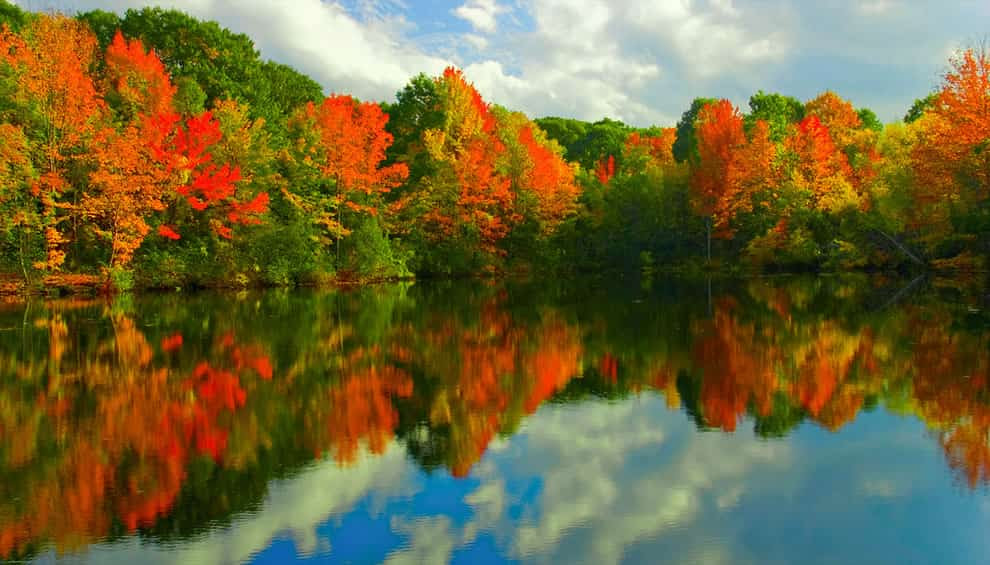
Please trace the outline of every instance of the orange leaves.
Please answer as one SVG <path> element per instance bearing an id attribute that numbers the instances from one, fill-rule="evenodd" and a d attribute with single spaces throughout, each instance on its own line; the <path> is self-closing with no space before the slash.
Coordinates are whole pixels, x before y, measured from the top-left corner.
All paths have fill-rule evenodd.
<path id="1" fill-rule="evenodd" d="M 663 128 L 660 135 L 654 136 L 641 135 L 638 131 L 631 133 L 625 142 L 624 154 L 627 160 L 631 160 L 631 154 L 640 151 L 645 152 L 656 165 L 667 165 L 675 163 L 672 150 L 677 134 L 676 128 Z"/>
<path id="2" fill-rule="evenodd" d="M 969 49 L 952 59 L 941 88 L 932 106 L 921 120 L 915 122 L 921 129 L 913 157 L 914 169 L 918 177 L 918 198 L 926 203 L 944 202 L 961 198 L 970 202 L 985 200 L 990 193 L 990 54 L 984 50 L 976 51 Z"/>
<path id="3" fill-rule="evenodd" d="M 353 462 L 358 452 L 359 442 L 365 440 L 371 453 L 382 454 L 392 438 L 398 423 L 398 413 L 392 404 L 392 397 L 407 397 L 412 394 L 413 382 L 405 371 L 389 366 L 379 368 L 373 366 L 365 369 L 354 370 L 346 377 L 344 383 L 332 388 L 326 400 L 332 408 L 324 424 L 336 460 L 344 464 Z"/>
<path id="4" fill-rule="evenodd" d="M 506 151 L 506 146 L 498 137 L 496 117 L 473 86 L 466 82 L 460 71 L 449 68 L 436 82 L 445 117 L 443 128 L 426 130 L 422 135 L 423 142 L 435 163 L 443 165 L 443 172 L 432 186 L 424 187 L 423 195 L 435 203 L 425 216 L 430 238 L 434 240 L 447 239 L 468 225 L 480 235 L 480 246 L 485 252 L 498 253 L 497 243 L 508 233 L 511 226 L 518 218 L 510 179 L 495 168 L 496 164 Z"/>
<path id="5" fill-rule="evenodd" d="M 318 161 L 324 176 L 338 182 L 338 189 L 344 193 L 358 192 L 367 195 L 385 193 L 402 183 L 408 175 L 406 164 L 395 164 L 380 169 L 393 138 L 384 128 L 389 118 L 376 103 L 358 103 L 349 96 L 334 95 L 327 98 L 318 106 L 311 103 L 305 109 L 305 116 L 312 121 L 320 137 Z"/>
<path id="6" fill-rule="evenodd" d="M 832 91 L 826 91 L 805 105 L 805 115 L 809 117 L 814 116 L 830 132 L 836 143 L 840 148 L 844 148 L 853 142 L 854 130 L 860 128 L 862 124 L 858 114 L 852 105 Z"/>
<path id="7" fill-rule="evenodd" d="M 551 231 L 575 208 L 575 202 L 580 190 L 575 183 L 573 168 L 557 153 L 550 148 L 545 140 L 541 143 L 534 135 L 534 125 L 528 124 L 520 128 L 518 135 L 520 142 L 527 152 L 529 169 L 522 184 L 522 188 L 535 194 L 539 203 L 539 217 L 544 223 L 546 232 Z"/>
<path id="8" fill-rule="evenodd" d="M 847 205 L 858 205 L 857 196 L 853 193 L 848 181 L 852 172 L 845 155 L 837 147 L 828 128 L 814 114 L 799 122 L 797 129 L 785 140 L 785 147 L 795 158 L 795 166 L 792 172 L 792 178 L 797 186 L 810 192 L 813 206 L 818 209 L 834 211 Z"/>
<path id="9" fill-rule="evenodd" d="M 741 209 L 749 209 L 752 205 L 752 201 L 748 196 L 757 191 L 776 188 L 779 183 L 779 177 L 775 162 L 777 154 L 777 145 L 771 140 L 769 124 L 763 120 L 758 120 L 753 126 L 748 143 L 740 152 L 737 166 L 733 171 L 734 175 L 732 182 L 737 183 L 744 197 L 740 205 Z"/>
<path id="10" fill-rule="evenodd" d="M 786 146 L 798 156 L 800 169 L 805 179 L 817 179 L 841 172 L 847 165 L 841 156 L 832 138 L 829 128 L 822 123 L 817 116 L 810 116 L 799 122 L 795 132 L 786 139 Z"/>
<path id="11" fill-rule="evenodd" d="M 316 177 L 332 183 L 331 194 L 312 196 L 306 206 L 314 208 L 315 222 L 324 226 L 337 239 L 350 233 L 344 226 L 341 215 L 344 209 L 376 215 L 383 206 L 383 195 L 402 184 L 408 178 L 408 167 L 403 163 L 381 166 L 394 137 L 384 129 L 389 119 L 377 104 L 357 102 L 349 96 L 333 95 L 316 104 L 310 103 L 296 112 L 290 121 L 290 127 L 298 133 L 298 164 L 313 168 Z"/>
<path id="12" fill-rule="evenodd" d="M 15 192 L 24 190 L 24 186 L 29 180 L 33 173 L 28 141 L 22 128 L 9 123 L 0 123 L 0 204 L 16 196 Z"/>
<path id="13" fill-rule="evenodd" d="M 171 83 L 165 67 L 153 52 L 146 52 L 140 39 L 125 40 L 119 29 L 107 50 L 105 57 L 108 79 L 112 88 L 131 112 L 148 115 L 154 115 L 169 112 L 172 108 L 172 102 L 176 89 Z"/>
<path id="14" fill-rule="evenodd" d="M 698 116 L 695 127 L 698 146 L 699 161 L 692 171 L 692 184 L 695 194 L 695 204 L 701 214 L 711 217 L 716 233 L 725 232 L 729 221 L 733 217 L 738 206 L 740 187 L 738 183 L 739 152 L 746 144 L 742 115 L 727 99 L 703 106 Z"/>
<path id="15" fill-rule="evenodd" d="M 951 69 L 945 76 L 944 85 L 937 98 L 933 110 L 936 115 L 946 118 L 951 118 L 954 127 L 953 134 L 963 146 L 974 146 L 986 142 L 990 136 L 990 109 L 987 104 L 990 99 L 990 53 L 982 50 L 979 52 L 969 49 L 951 61 Z"/>
<path id="16" fill-rule="evenodd" d="M 157 160 L 145 141 L 146 125 L 142 123 L 128 126 L 120 132 L 110 129 L 102 130 L 93 155 L 98 166 L 90 175 L 90 190 L 83 195 L 80 206 L 83 216 L 91 221 L 91 226 L 96 235 L 110 242 L 111 252 L 111 267 L 127 264 L 150 230 L 147 221 L 151 213 L 163 211 L 166 206 L 164 199 L 169 183 L 170 175 L 166 168 Z"/>
<path id="17" fill-rule="evenodd" d="M 41 180 L 31 189 L 41 205 L 42 212 L 35 222 L 45 236 L 47 258 L 35 266 L 49 270 L 59 269 L 65 259 L 64 238 L 60 227 L 68 218 L 64 213 L 70 206 L 61 200 L 70 187 L 67 178 L 78 178 L 78 166 L 88 155 L 93 136 L 105 116 L 105 106 L 98 94 L 90 73 L 96 62 L 96 39 L 84 23 L 60 15 L 32 17 L 19 39 L 6 29 L 0 32 L 0 64 L 11 65 L 16 88 L 11 101 L 20 116 L 29 116 L 24 127 L 32 127 L 32 138 L 38 141 L 30 147 L 32 161 L 40 165 Z"/>
<path id="18" fill-rule="evenodd" d="M 20 104 L 36 104 L 49 129 L 44 143 L 46 156 L 55 162 L 66 157 L 64 151 L 88 140 L 101 117 L 104 106 L 89 73 L 95 62 L 97 45 L 96 39 L 84 23 L 64 16 L 53 15 L 34 18 L 23 33 L 24 41 L 13 40 L 6 31 L 0 42 L 0 49 L 6 47 L 6 53 L 0 55 L 17 68 Z"/>

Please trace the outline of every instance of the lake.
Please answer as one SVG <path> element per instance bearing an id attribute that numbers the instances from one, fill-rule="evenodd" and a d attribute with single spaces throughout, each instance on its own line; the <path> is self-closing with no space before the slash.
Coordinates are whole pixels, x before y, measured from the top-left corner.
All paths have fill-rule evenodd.
<path id="1" fill-rule="evenodd" d="M 297 560 L 350 563 L 975 563 L 990 556 L 990 338 L 990 318 L 982 290 L 925 279 L 862 277 L 766 278 L 734 281 L 616 280 L 416 282 L 337 291 L 281 291 L 145 295 L 107 301 L 75 298 L 0 304 L 0 559 L 113 563 L 278 563 Z"/>

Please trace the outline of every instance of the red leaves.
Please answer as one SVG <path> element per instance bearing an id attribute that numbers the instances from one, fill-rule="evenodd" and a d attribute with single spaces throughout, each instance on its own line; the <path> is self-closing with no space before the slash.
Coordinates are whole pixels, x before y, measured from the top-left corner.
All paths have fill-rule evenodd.
<path id="1" fill-rule="evenodd" d="M 165 238 L 173 240 L 177 240 L 181 239 L 181 235 L 176 232 L 171 226 L 166 225 L 162 225 L 158 227 L 158 234 Z"/>
<path id="2" fill-rule="evenodd" d="M 256 224 L 261 222 L 256 216 L 263 214 L 267 211 L 269 202 L 269 195 L 265 192 L 261 192 L 253 199 L 244 203 L 233 202 L 230 206 L 230 210 L 227 215 L 228 220 L 234 224 Z"/>
<path id="3" fill-rule="evenodd" d="M 214 232 L 222 238 L 228 240 L 232 239 L 232 231 L 230 227 L 223 224 L 214 224 Z"/>
<path id="4" fill-rule="evenodd" d="M 183 344 L 183 335 L 178 332 L 162 339 L 161 344 L 161 348 L 163 352 L 172 352 L 181 348 Z"/>
<path id="5" fill-rule="evenodd" d="M 600 183 L 607 186 L 616 173 L 615 159 L 613 155 L 609 155 L 607 159 L 600 160 L 596 168 L 595 175 Z"/>
<path id="6" fill-rule="evenodd" d="M 193 210 L 203 212 L 210 208 L 224 208 L 222 215 L 232 224 L 260 224 L 259 216 L 267 212 L 269 198 L 267 193 L 260 193 L 248 202 L 238 202 L 237 197 L 237 185 L 242 179 L 240 168 L 227 163 L 219 167 L 214 161 L 210 150 L 224 139 L 219 123 L 209 111 L 183 121 L 177 114 L 162 114 L 149 119 L 154 134 L 153 149 L 157 157 L 180 179 L 189 179 L 175 189 L 186 201 Z M 225 239 L 231 239 L 233 230 L 222 222 L 213 220 L 214 233 Z M 165 237 L 178 238 L 161 232 L 161 227 L 159 233 Z M 169 228 L 171 234 L 178 235 L 173 229 Z"/>
<path id="7" fill-rule="evenodd" d="M 199 171 L 188 185 L 177 187 L 177 192 L 185 196 L 190 205 L 196 210 L 201 211 L 215 203 L 229 199 L 234 196 L 236 190 L 235 184 L 241 180 L 240 169 L 226 164 L 219 168 L 212 164 L 208 164 Z"/>

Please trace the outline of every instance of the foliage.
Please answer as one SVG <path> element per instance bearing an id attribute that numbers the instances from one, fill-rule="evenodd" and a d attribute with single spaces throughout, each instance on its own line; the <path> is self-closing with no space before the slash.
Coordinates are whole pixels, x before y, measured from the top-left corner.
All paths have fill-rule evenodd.
<path id="1" fill-rule="evenodd" d="M 724 99 L 695 98 L 674 127 L 635 128 L 609 117 L 594 122 L 558 117 L 537 119 L 489 104 L 462 71 L 450 67 L 437 77 L 417 75 L 388 103 L 361 102 L 343 93 L 324 98 L 320 84 L 284 65 L 261 59 L 251 39 L 177 11 L 148 8 L 117 14 L 97 10 L 74 17 L 28 13 L 3 2 L 0 47 L 0 270 L 29 286 L 59 272 L 110 279 L 113 273 L 130 272 L 137 286 L 289 284 L 421 274 L 464 275 L 516 270 L 640 270 L 645 256 L 650 270 L 692 268 L 705 258 L 708 268 L 811 269 L 890 268 L 984 263 L 990 230 L 986 54 L 975 50 L 959 52 L 937 93 L 915 103 L 902 125 L 882 126 L 876 115 L 827 90 L 806 103 L 780 93 L 755 92 L 745 115 Z"/>

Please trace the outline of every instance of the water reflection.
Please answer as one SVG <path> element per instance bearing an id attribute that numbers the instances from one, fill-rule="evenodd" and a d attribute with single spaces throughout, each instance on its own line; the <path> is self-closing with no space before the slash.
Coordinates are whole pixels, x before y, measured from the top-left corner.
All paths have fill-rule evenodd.
<path id="1" fill-rule="evenodd" d="M 2 305 L 0 324 L 0 559 L 30 558 L 47 552 L 95 558 L 230 561 L 281 556 L 279 537 L 293 531 L 295 550 L 355 561 L 446 559 L 467 546 L 478 556 L 575 558 L 609 562 L 638 556 L 648 538 L 689 560 L 769 561 L 767 539 L 747 556 L 707 537 L 744 502 L 758 506 L 802 491 L 807 477 L 829 470 L 859 500 L 918 500 L 906 469 L 923 469 L 928 447 L 936 446 L 956 483 L 939 476 L 934 482 L 968 491 L 963 500 L 977 500 L 990 477 L 987 321 L 978 295 L 925 282 L 902 294 L 898 281 L 820 279 L 747 280 L 708 287 L 690 282 L 656 282 L 651 289 L 571 284 L 568 291 L 545 285 L 454 283 L 383 286 L 342 293 L 282 292 L 154 296 L 114 302 L 74 300 Z M 864 479 L 851 452 L 884 451 L 893 463 Z M 884 426 L 851 425 L 860 415 L 879 408 Z M 927 431 L 918 441 L 900 435 L 914 421 Z M 829 446 L 808 455 L 808 437 Z M 367 543 L 348 547 L 351 528 Z M 658 535 L 677 530 L 680 545 Z"/>

